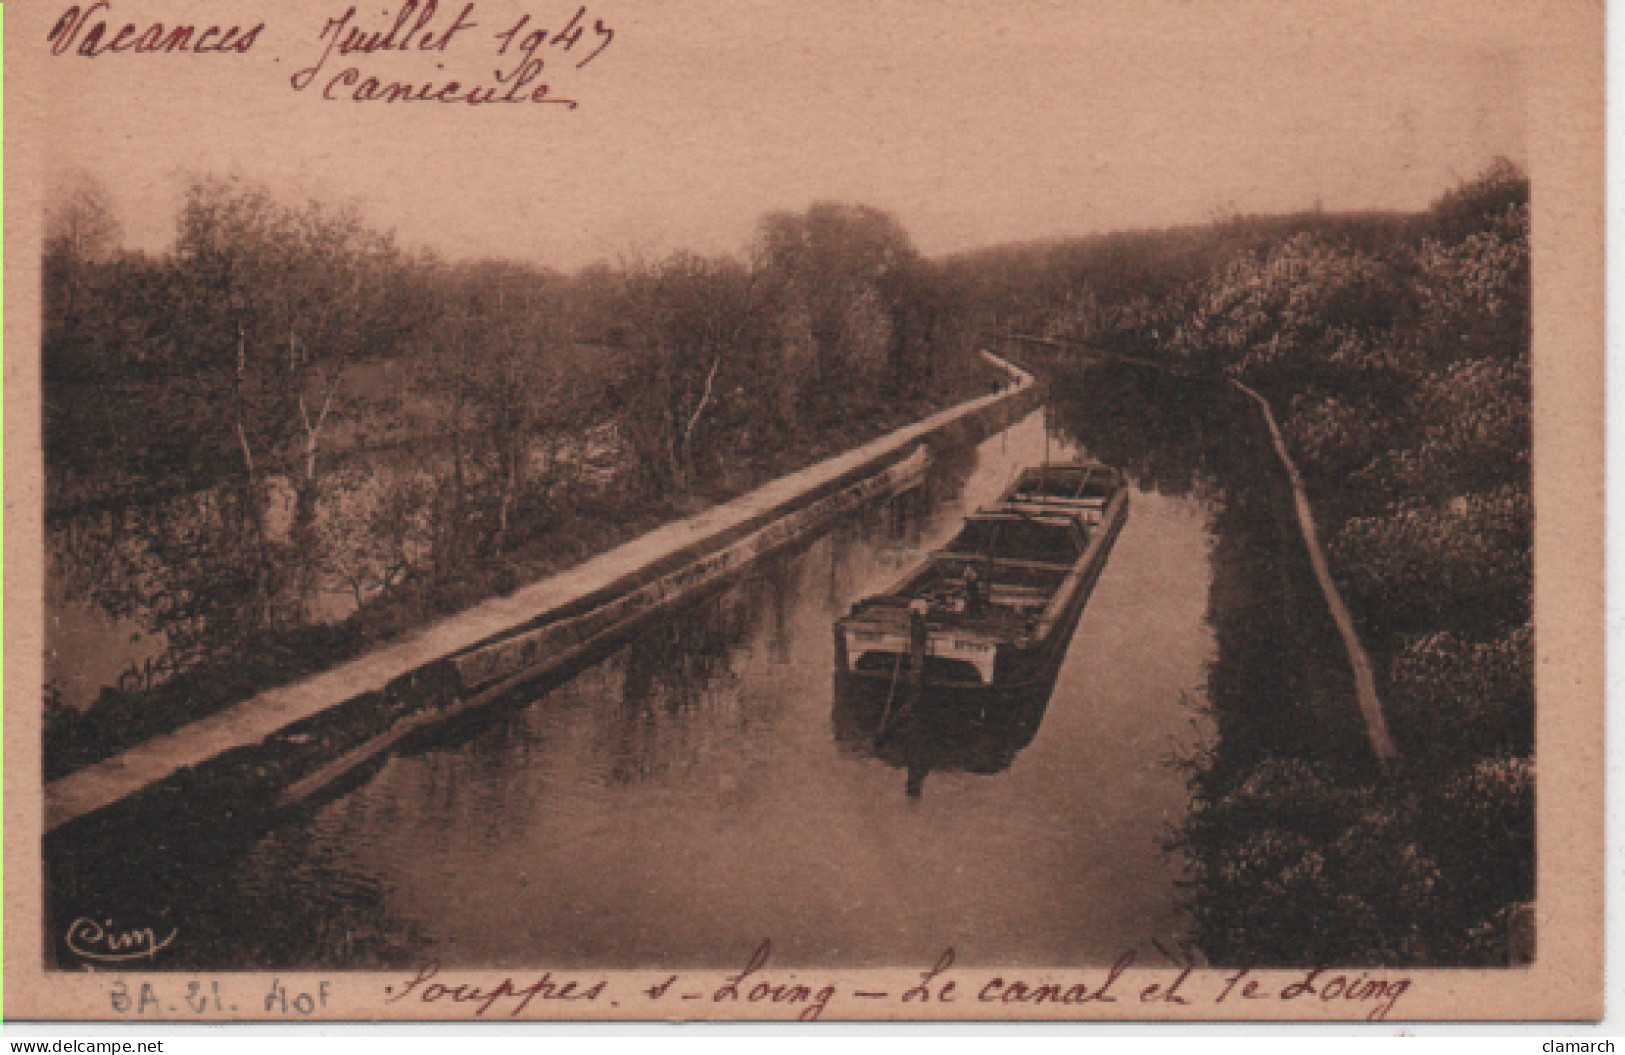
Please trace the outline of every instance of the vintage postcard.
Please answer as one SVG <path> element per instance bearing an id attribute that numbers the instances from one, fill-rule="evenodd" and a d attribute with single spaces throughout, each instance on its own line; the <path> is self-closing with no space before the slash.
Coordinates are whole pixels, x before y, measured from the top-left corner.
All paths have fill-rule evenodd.
<path id="1" fill-rule="evenodd" d="M 1586 1020 L 1602 1014 L 1602 5 L 1583 1 L 815 0 L 38 0 L 5 18 L 5 1014 L 12 1019 L 248 1020 Z"/>

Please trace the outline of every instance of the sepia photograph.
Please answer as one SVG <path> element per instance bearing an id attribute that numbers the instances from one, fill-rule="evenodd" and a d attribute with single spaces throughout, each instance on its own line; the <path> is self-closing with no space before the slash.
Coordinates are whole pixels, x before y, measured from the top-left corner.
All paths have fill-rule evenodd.
<path id="1" fill-rule="evenodd" d="M 1579 3 L 1070 2 L 349 0 L 60 0 L 15 11 L 6 28 L 6 851 L 6 1014 L 24 1019 L 1231 1019 L 1594 1018 L 1601 1014 L 1601 6 Z"/>

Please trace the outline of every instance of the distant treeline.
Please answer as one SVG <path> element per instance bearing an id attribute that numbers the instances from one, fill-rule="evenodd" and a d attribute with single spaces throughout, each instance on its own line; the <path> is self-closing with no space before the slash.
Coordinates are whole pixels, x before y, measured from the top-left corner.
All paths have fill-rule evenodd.
<path id="1" fill-rule="evenodd" d="M 705 258 L 687 252 L 564 273 L 510 261 L 451 262 L 400 247 L 348 208 L 283 202 L 262 187 L 206 178 L 188 190 L 170 251 L 155 255 L 122 250 L 107 196 L 87 181 L 66 187 L 48 216 L 43 357 L 47 499 L 57 580 L 67 594 L 139 624 L 166 648 L 83 717 L 52 707 L 56 768 L 81 762 L 264 684 L 353 652 L 367 642 L 514 586 L 672 517 L 728 497 L 990 385 L 940 266 L 921 257 L 893 218 L 867 207 L 831 203 L 764 217 L 746 254 Z"/>
<path id="2" fill-rule="evenodd" d="M 684 490 L 709 463 L 776 450 L 790 436 L 864 414 L 870 407 L 923 394 L 941 377 L 972 365 L 969 335 L 955 330 L 946 273 L 919 255 L 894 219 L 867 207 L 830 204 L 764 217 L 745 259 L 676 253 L 663 259 L 594 266 L 569 274 L 503 260 L 454 264 L 400 248 L 349 210 L 316 203 L 289 207 L 260 187 L 209 179 L 195 184 L 185 198 L 172 251 L 157 256 L 118 250 L 115 223 L 96 188 L 83 185 L 54 211 L 46 253 L 44 374 L 49 393 L 46 425 L 47 459 L 57 490 L 76 495 L 109 485 L 280 472 L 307 482 L 331 447 L 334 428 L 347 417 L 389 429 L 387 400 L 345 384 L 346 369 L 381 358 L 402 363 L 413 384 L 394 394 L 434 402 L 438 414 L 410 425 L 446 436 L 518 446 L 538 432 L 613 421 L 637 451 L 643 487 Z"/>
<path id="3" fill-rule="evenodd" d="M 1202 228 L 989 251 L 950 264 L 976 276 L 1005 328 L 1166 363 L 1188 376 L 1239 380 L 1269 396 L 1306 480 L 1334 572 L 1379 667 L 1380 690 L 1404 759 L 1384 772 L 1335 729 L 1305 738 L 1303 722 L 1257 722 L 1248 716 L 1314 711 L 1325 704 L 1288 678 L 1273 684 L 1291 699 L 1256 700 L 1261 680 L 1237 675 L 1237 664 L 1269 662 L 1268 647 L 1220 627 L 1220 654 L 1208 692 L 1222 736 L 1193 776 L 1197 810 L 1179 838 L 1191 861 L 1190 888 L 1199 944 L 1210 960 L 1238 964 L 1506 964 L 1519 905 L 1534 898 L 1529 186 L 1521 171 L 1500 161 L 1419 215 L 1244 217 Z M 1082 398 L 1108 396 L 1086 359 L 1058 353 L 1045 365 Z M 1205 410 L 1189 414 L 1191 435 L 1212 430 Z M 1221 469 L 1220 488 L 1240 482 Z"/>

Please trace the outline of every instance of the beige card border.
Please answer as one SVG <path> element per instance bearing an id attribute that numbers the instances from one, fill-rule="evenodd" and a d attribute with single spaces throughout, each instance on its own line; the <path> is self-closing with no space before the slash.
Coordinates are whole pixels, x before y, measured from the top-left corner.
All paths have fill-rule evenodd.
<path id="1" fill-rule="evenodd" d="M 1529 50 L 1529 166 L 1533 190 L 1538 808 L 1537 960 L 1531 968 L 1490 971 L 1348 972 L 1411 981 L 1385 1020 L 1588 1020 L 1603 1011 L 1603 231 L 1603 5 L 1595 0 L 1550 0 L 1523 6 Z M 410 984 L 410 974 L 278 974 L 291 1010 L 264 1006 L 272 974 L 180 974 L 46 973 L 41 969 L 40 754 L 42 479 L 38 405 L 39 269 L 42 146 L 52 131 L 36 72 L 43 57 L 44 20 L 64 4 L 12 5 L 6 38 L 5 213 L 5 461 L 5 590 L 4 949 L 5 1013 L 12 1019 L 196 1020 L 241 1017 L 299 1020 L 298 995 L 328 985 L 326 1002 L 307 1017 L 331 1019 L 492 1019 L 508 1021 L 520 998 L 500 995 L 483 1017 L 473 1014 L 481 1001 L 454 1002 L 451 986 L 525 989 L 545 968 L 515 972 L 447 971 L 415 989 L 441 984 L 440 1000 L 387 1000 Z M 802 982 L 839 987 L 820 1019 L 991 1019 L 1339 1020 L 1367 1018 L 1373 1006 L 1281 999 L 1211 1001 L 1232 972 L 1200 971 L 1183 983 L 1190 1005 L 1139 1001 L 1150 984 L 1167 987 L 1177 970 L 1128 971 L 1109 990 L 1119 1001 L 1009 1010 L 975 1001 L 974 992 L 995 975 L 1100 987 L 1106 969 L 1014 970 L 955 969 L 958 1001 L 928 1005 L 853 997 L 852 990 L 903 992 L 932 967 L 922 962 L 887 971 L 805 972 Z M 670 974 L 554 971 L 554 982 L 608 980 L 605 995 L 594 1003 L 533 1000 L 517 1018 L 667 1019 L 675 1017 L 793 1020 L 798 1009 L 770 1003 L 656 1002 L 636 994 Z M 175 1013 L 116 1014 L 109 997 L 121 981 L 134 1001 L 144 980 Z M 186 982 L 214 982 L 239 1014 L 193 1013 L 183 1003 Z M 687 991 L 711 994 L 728 982 L 728 972 L 678 972 Z M 1277 995 L 1304 972 L 1265 972 L 1247 977 Z M 1418 19 L 1451 5 L 1478 7 L 1473 0 L 1435 0 L 1416 6 Z M 1315 0 L 1290 0 L 1298 10 L 1315 8 Z M 771 965 L 759 977 L 785 981 Z"/>

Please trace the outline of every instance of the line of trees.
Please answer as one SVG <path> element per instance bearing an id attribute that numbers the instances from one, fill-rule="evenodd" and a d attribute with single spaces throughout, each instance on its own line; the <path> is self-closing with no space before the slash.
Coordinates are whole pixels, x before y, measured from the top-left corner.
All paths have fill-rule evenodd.
<path id="1" fill-rule="evenodd" d="M 743 256 L 672 255 L 562 272 L 510 260 L 448 261 L 401 247 L 350 208 L 284 202 L 263 187 L 210 177 L 187 189 L 170 251 L 155 255 L 123 250 L 108 197 L 86 179 L 67 184 L 48 217 L 43 360 L 48 508 L 58 584 L 164 642 L 166 675 L 240 667 L 244 655 L 265 656 L 254 677 L 284 677 L 401 628 L 463 605 L 619 540 L 626 531 L 730 495 L 971 391 L 987 381 L 968 332 L 956 327 L 937 273 L 891 216 L 866 207 L 828 203 L 764 217 Z M 227 688 L 176 682 L 172 707 L 147 677 L 136 691 L 106 691 L 98 718 L 52 710 L 79 761 L 220 701 Z"/>

